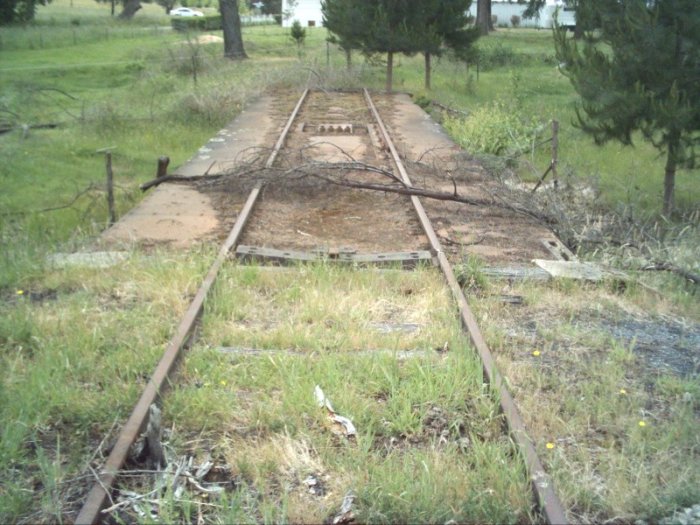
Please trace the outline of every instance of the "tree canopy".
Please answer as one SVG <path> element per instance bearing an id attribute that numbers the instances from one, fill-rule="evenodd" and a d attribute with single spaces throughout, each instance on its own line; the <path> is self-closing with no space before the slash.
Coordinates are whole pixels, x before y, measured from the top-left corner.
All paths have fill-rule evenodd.
<path id="1" fill-rule="evenodd" d="M 555 31 L 556 56 L 564 66 L 562 70 L 570 79 L 580 98 L 577 108 L 577 126 L 593 136 L 597 144 L 615 140 L 630 146 L 637 131 L 666 156 L 663 212 L 669 216 L 673 208 L 676 169 L 680 167 L 692 167 L 697 159 L 696 148 L 700 142 L 700 3 L 696 0 L 619 0 L 615 2 L 597 2 L 590 7 L 601 22 L 596 39 L 586 39 L 582 43 L 569 39 L 562 29 Z"/>
<path id="2" fill-rule="evenodd" d="M 24 23 L 33 21 L 38 5 L 45 5 L 52 0 L 0 0 L 0 25 L 5 25 L 15 23 Z"/>
<path id="3" fill-rule="evenodd" d="M 430 83 L 430 56 L 441 53 L 446 46 L 461 49 L 471 46 L 478 34 L 472 29 L 467 27 L 467 12 L 472 0 L 379 0 L 372 2 L 361 0 L 323 0 L 322 5 L 324 24 L 334 36 L 334 40 L 347 52 L 357 48 L 367 55 L 387 53 L 387 91 L 391 91 L 393 80 L 393 61 L 395 53 L 410 54 L 423 53 L 426 58 L 426 88 Z"/>
<path id="4" fill-rule="evenodd" d="M 453 49 L 458 56 L 465 56 L 480 34 L 479 29 L 469 25 L 468 11 L 472 0 L 416 0 L 414 3 L 413 20 L 408 26 L 420 29 L 413 32 L 416 36 L 415 47 L 425 56 L 425 89 L 431 89 L 431 57 L 441 55 L 446 48 Z"/>

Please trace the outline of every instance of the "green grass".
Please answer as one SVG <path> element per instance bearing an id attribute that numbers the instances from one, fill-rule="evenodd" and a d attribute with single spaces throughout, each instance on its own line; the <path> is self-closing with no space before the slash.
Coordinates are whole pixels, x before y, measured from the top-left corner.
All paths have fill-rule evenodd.
<path id="1" fill-rule="evenodd" d="M 0 522 L 14 522 L 39 510 L 32 522 L 46 518 L 42 511 L 60 522 L 63 507 L 71 507 L 67 481 L 85 472 L 86 462 L 115 420 L 129 413 L 187 304 L 188 297 L 197 288 L 210 256 L 203 254 L 163 254 L 147 257 L 134 254 L 128 262 L 113 268 L 94 270 L 81 269 L 49 270 L 36 282 L 27 282 L 23 288 L 2 293 L 0 301 L 0 362 L 3 372 L 0 384 L 0 419 L 2 423 L 0 446 Z M 62 504 L 55 504 L 60 494 Z"/>
<path id="2" fill-rule="evenodd" d="M 527 477 L 509 439 L 504 436 L 496 402 L 485 387 L 479 362 L 460 331 L 439 274 L 433 270 L 383 273 L 320 265 L 284 272 L 230 266 L 222 276 L 205 317 L 200 345 L 188 354 L 177 385 L 163 407 L 168 426 L 172 426 L 178 455 L 188 453 L 190 440 L 206 440 L 208 453 L 217 458 L 246 489 L 261 496 L 241 509 L 243 521 L 261 521 L 262 507 L 278 509 L 271 521 L 317 523 L 334 515 L 349 489 L 358 495 L 354 510 L 360 521 L 377 523 L 458 521 L 512 523 L 532 520 Z M 358 430 L 357 439 L 347 439 L 334 433 L 324 411 L 317 406 L 313 394 L 315 385 L 320 385 L 338 413 L 350 418 Z M 421 333 L 386 336 L 371 327 L 371 322 L 421 322 Z M 216 346 L 244 346 L 288 348 L 259 358 L 218 352 Z M 328 494 L 322 498 L 310 497 L 302 480 L 312 474 L 323 480 Z M 378 351 L 387 347 L 392 350 L 411 348 L 429 351 L 402 362 L 393 354 Z M 451 351 L 445 357 L 432 350 L 449 337 Z M 182 516 L 181 505 L 173 502 L 175 515 Z M 436 424 L 428 415 L 437 412 L 442 419 Z"/>

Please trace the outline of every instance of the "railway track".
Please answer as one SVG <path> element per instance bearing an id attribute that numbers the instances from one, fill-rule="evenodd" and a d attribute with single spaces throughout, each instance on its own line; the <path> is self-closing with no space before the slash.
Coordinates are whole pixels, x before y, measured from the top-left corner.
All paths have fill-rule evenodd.
<path id="1" fill-rule="evenodd" d="M 484 375 L 497 397 L 511 437 L 516 444 L 531 480 L 531 487 L 537 505 L 547 523 L 566 523 L 566 513 L 528 435 L 513 398 L 509 393 L 430 220 L 418 197 L 384 196 L 377 192 L 360 194 L 357 190 L 338 194 L 338 207 L 362 206 L 362 223 L 323 231 L 302 231 L 303 217 L 297 218 L 296 229 L 276 222 L 280 213 L 279 201 L 305 199 L 303 208 L 314 214 L 328 214 L 330 225 L 343 223 L 329 219 L 337 212 L 324 196 L 290 191 L 280 184 L 267 188 L 259 181 L 252 190 L 200 287 L 189 306 L 127 421 L 122 428 L 76 519 L 78 524 L 97 523 L 129 455 L 129 450 L 147 426 L 150 408 L 164 394 L 183 354 L 192 340 L 195 329 L 203 313 L 206 299 L 226 261 L 234 254 L 241 259 L 270 259 L 276 261 L 313 260 L 317 256 L 327 260 L 368 264 L 387 262 L 411 265 L 426 259 L 439 267 L 455 301 L 461 323 L 480 359 Z M 264 164 L 268 170 L 281 163 L 294 163 L 299 155 L 329 163 L 348 161 L 385 165 L 407 185 L 411 186 L 411 180 L 377 107 L 367 90 L 330 97 L 306 90 L 299 99 Z M 383 238 L 369 242 L 365 231 L 376 230 L 380 215 L 373 216 L 373 210 L 394 215 L 397 220 L 389 224 L 382 222 Z M 274 249 L 262 248 L 265 231 L 275 227 L 288 242 Z M 333 238 L 336 244 L 315 253 L 308 251 L 318 247 L 318 238 Z M 265 192 L 276 199 L 265 199 Z M 357 173 L 360 178 L 372 175 Z"/>

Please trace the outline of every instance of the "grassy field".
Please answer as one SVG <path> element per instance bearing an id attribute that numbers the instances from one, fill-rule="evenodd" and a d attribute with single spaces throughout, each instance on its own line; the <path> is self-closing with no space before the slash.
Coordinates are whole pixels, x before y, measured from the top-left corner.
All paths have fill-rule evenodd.
<path id="1" fill-rule="evenodd" d="M 113 148 L 119 214 L 139 200 L 138 184 L 152 177 L 158 156 L 168 155 L 177 167 L 262 90 L 298 89 L 310 83 L 331 87 L 384 87 L 383 67 L 355 57 L 352 72 L 346 72 L 343 53 L 325 46 L 326 30 L 309 28 L 301 59 L 284 29 L 270 26 L 243 29 L 249 60 L 235 63 L 222 59 L 222 44 L 200 45 L 193 37 L 172 32 L 161 8 L 148 4 L 129 24 L 110 18 L 108 6 L 87 0 L 57 0 L 39 10 L 35 26 L 0 28 L 0 122 L 17 128 L 0 136 L 0 509 L 0 522 L 59 522 L 70 516 L 90 480 L 88 466 L 102 439 L 128 411 L 213 255 L 208 251 L 133 253 L 125 264 L 105 270 L 58 269 L 46 263 L 46 254 L 81 248 L 107 227 L 102 148 Z M 319 267 L 301 270 L 295 278 L 231 266 L 217 285 L 198 344 L 185 361 L 180 384 L 164 404 L 172 454 L 201 456 L 204 448 L 235 476 L 238 490 L 203 506 L 212 520 L 253 522 L 310 521 L 331 516 L 351 487 L 357 491 L 356 512 L 363 521 L 535 521 L 522 468 L 500 431 L 500 421 L 436 276 L 428 270 L 398 279 Z M 625 289 L 571 283 L 515 285 L 507 292 L 525 297 L 525 308 L 514 312 L 499 301 L 502 284 L 488 284 L 474 264 L 471 299 L 546 462 L 574 519 L 583 522 L 654 520 L 700 500 L 697 371 L 686 374 L 650 369 L 633 345 L 610 337 L 610 327 L 643 321 L 659 327 L 700 318 L 700 308 L 694 290 L 671 275 L 649 279 L 663 291 L 662 297 L 633 285 Z M 551 118 L 561 122 L 560 155 L 562 176 L 598 188 L 597 210 L 620 210 L 633 219 L 657 221 L 661 202 L 663 161 L 650 145 L 598 147 L 571 125 L 575 95 L 556 65 L 549 32 L 501 29 L 482 41 L 479 67 L 438 60 L 430 93 L 423 89 L 421 57 L 400 57 L 396 68 L 395 87 L 487 119 L 497 107 L 516 119 L 525 136 L 536 127 L 544 139 Z M 699 182 L 697 170 L 678 174 L 678 244 L 661 244 L 660 252 L 692 266 L 697 263 Z M 315 384 L 321 384 L 339 412 L 353 418 L 359 438 L 351 442 L 332 433 L 312 398 Z M 521 158 L 514 168 L 524 180 L 533 180 L 548 164 L 547 146 Z M 423 325 L 418 335 L 375 332 L 370 323 L 399 321 Z M 221 350 L 221 346 L 292 350 L 282 355 L 247 359 Z M 185 522 L 197 509 L 172 497 L 162 515 Z M 311 474 L 323 482 L 328 497 L 310 496 L 302 481 Z M 411 349 L 427 352 L 427 356 L 399 362 L 395 353 Z M 468 143 L 458 120 L 449 125 L 457 140 Z M 453 352 L 445 358 L 432 353 L 447 340 Z M 389 351 L 358 360 L 359 349 Z M 340 288 L 347 300 L 328 302 Z M 119 414 L 101 410 L 110 401 Z M 57 124 L 55 129 L 31 128 L 39 124 Z M 416 480 L 408 490 L 400 480 Z"/>

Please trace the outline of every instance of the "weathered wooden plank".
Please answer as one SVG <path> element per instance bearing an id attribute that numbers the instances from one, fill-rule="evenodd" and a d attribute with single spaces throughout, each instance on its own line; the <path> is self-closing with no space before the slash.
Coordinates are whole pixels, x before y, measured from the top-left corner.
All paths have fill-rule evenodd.
<path id="1" fill-rule="evenodd" d="M 401 361 L 419 358 L 431 358 L 445 356 L 450 352 L 444 352 L 433 349 L 426 350 L 422 349 L 397 350 L 383 348 L 385 349 L 364 349 L 336 352 L 335 353 L 339 355 L 348 355 L 364 357 L 380 356 L 389 356 Z M 216 347 L 215 351 L 219 353 L 232 356 L 253 357 L 265 357 L 273 355 L 277 355 L 296 356 L 309 358 L 324 355 L 331 351 L 316 352 L 318 351 L 306 351 L 291 349 L 264 349 L 244 347 Z"/>
<path id="2" fill-rule="evenodd" d="M 318 250 L 311 252 L 306 252 L 295 250 L 281 250 L 273 248 L 239 245 L 236 250 L 236 257 L 244 261 L 271 262 L 281 264 L 290 264 L 302 262 L 312 262 L 323 261 L 341 263 L 364 265 L 401 264 L 405 267 L 412 267 L 421 262 L 432 261 L 432 255 L 427 251 L 371 253 L 354 253 L 350 251 L 330 250 L 326 251 Z"/>
<path id="3" fill-rule="evenodd" d="M 486 267 L 481 270 L 481 273 L 487 277 L 495 279 L 522 280 L 550 280 L 551 276 L 548 272 L 538 267 Z"/>

